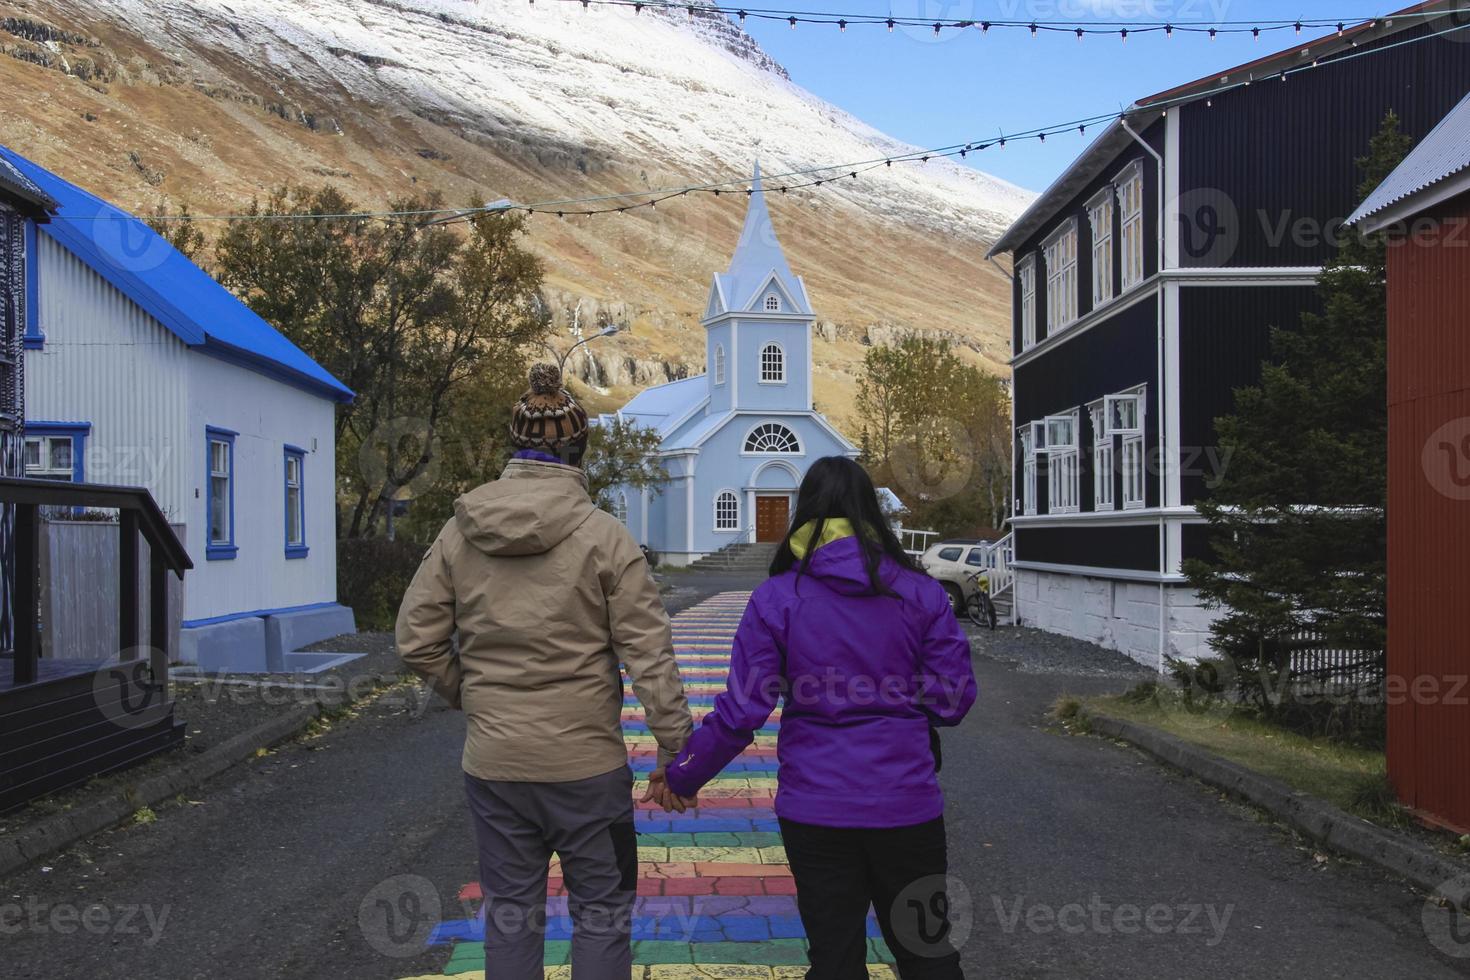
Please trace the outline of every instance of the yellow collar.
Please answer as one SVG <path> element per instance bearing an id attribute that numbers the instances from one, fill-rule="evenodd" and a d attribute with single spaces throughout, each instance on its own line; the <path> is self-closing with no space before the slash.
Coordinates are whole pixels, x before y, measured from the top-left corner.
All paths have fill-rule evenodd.
<path id="1" fill-rule="evenodd" d="M 793 555 L 798 559 L 804 558 L 809 551 L 813 551 L 825 545 L 844 538 L 853 537 L 856 533 L 850 521 L 844 518 L 825 520 L 821 537 L 813 546 L 811 541 L 816 529 L 816 521 L 808 522 L 798 529 L 792 534 L 788 543 Z"/>

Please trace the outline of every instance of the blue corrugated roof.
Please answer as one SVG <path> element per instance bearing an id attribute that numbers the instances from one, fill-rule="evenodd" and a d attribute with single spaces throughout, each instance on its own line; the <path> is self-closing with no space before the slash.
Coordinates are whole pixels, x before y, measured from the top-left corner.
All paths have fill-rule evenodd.
<path id="1" fill-rule="evenodd" d="M 736 414 L 732 410 L 722 413 L 716 413 L 707 416 L 675 438 L 666 439 L 661 447 L 665 450 L 674 450 L 692 448 L 696 447 L 705 436 L 722 425 Z"/>
<path id="2" fill-rule="evenodd" d="M 354 393 L 144 223 L 133 216 L 70 183 L 1 145 L 0 156 L 58 204 L 58 214 L 41 230 L 97 273 L 190 347 L 198 347 L 249 368 L 340 401 L 350 401 Z"/>
<path id="3" fill-rule="evenodd" d="M 1466 95 L 1405 158 L 1401 163 L 1366 199 L 1349 219 L 1349 225 L 1372 216 L 1461 172 L 1470 166 L 1470 94 Z"/>

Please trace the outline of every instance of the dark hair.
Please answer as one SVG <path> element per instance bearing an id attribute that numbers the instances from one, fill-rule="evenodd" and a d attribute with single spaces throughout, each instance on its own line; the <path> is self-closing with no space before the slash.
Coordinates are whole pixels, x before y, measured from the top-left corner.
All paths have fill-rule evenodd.
<path id="1" fill-rule="evenodd" d="M 799 576 L 805 571 L 828 520 L 845 518 L 850 522 L 857 536 L 874 594 L 890 594 L 879 575 L 879 565 L 886 555 L 908 570 L 921 571 L 914 559 L 904 551 L 881 508 L 871 479 L 860 465 L 847 457 L 830 456 L 819 459 L 810 467 L 801 484 L 790 529 L 778 548 L 770 566 L 770 575 L 775 576 L 795 568 Z M 799 562 L 790 546 L 792 536 L 809 522 L 815 525 L 807 555 Z"/>

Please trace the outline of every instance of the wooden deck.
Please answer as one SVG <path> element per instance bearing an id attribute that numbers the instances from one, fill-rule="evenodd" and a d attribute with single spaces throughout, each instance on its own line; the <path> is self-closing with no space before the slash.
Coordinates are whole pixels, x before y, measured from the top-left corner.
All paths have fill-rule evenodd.
<path id="1" fill-rule="evenodd" d="M 29 685 L 19 685 L 20 688 L 31 687 L 82 675 L 91 675 L 104 665 L 107 661 L 75 660 L 57 660 L 49 658 L 38 659 L 36 681 Z M 9 653 L 0 653 L 0 697 L 18 688 L 14 683 L 14 655 Z"/>

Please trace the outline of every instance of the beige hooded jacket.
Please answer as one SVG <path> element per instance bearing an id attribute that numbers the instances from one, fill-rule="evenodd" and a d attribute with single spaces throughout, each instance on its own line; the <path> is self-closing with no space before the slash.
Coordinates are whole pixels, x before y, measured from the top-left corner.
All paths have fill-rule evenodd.
<path id="1" fill-rule="evenodd" d="M 428 550 L 402 602 L 395 628 L 399 657 L 468 718 L 463 770 L 480 779 L 515 781 L 564 782 L 601 775 L 628 764 L 620 723 L 623 693 L 618 664 L 625 664 L 658 746 L 660 764 L 668 763 L 688 739 L 693 724 L 673 654 L 670 624 L 639 547 L 618 519 L 592 505 L 580 469 L 530 460 L 512 460 L 499 478 L 457 499 L 454 515 Z"/>

